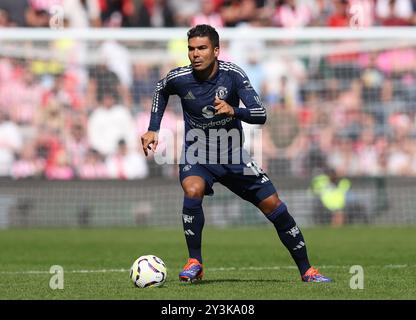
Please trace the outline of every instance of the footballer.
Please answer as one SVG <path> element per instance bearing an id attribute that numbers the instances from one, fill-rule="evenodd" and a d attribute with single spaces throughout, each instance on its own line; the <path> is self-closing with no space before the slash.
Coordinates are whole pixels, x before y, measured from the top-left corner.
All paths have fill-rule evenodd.
<path id="1" fill-rule="evenodd" d="M 208 25 L 197 25 L 188 31 L 188 55 L 191 65 L 171 70 L 166 77 L 157 83 L 153 98 L 150 123 L 147 131 L 141 138 L 144 152 L 147 157 L 149 150 L 156 151 L 161 120 L 170 95 L 178 95 L 181 99 L 185 129 L 185 137 L 192 137 L 196 139 L 185 139 L 181 160 L 179 166 L 179 176 L 184 195 L 182 216 L 186 242 L 189 254 L 189 258 L 179 275 L 179 280 L 192 282 L 203 278 L 204 274 L 201 248 L 204 219 L 202 204 L 205 195 L 213 195 L 213 183 L 219 182 L 240 197 L 256 206 L 274 226 L 280 239 L 291 255 L 299 270 L 302 282 L 331 282 L 331 279 L 319 273 L 309 262 L 304 237 L 284 202 L 280 199 L 273 184 L 261 168 L 254 162 L 243 148 L 243 138 L 242 121 L 251 124 L 264 124 L 266 120 L 266 110 L 244 71 L 235 64 L 218 60 L 220 49 L 219 36 L 216 30 Z M 223 134 L 211 136 L 213 129 Z M 245 106 L 240 108 L 240 99 Z M 236 135 L 229 132 L 238 133 L 238 138 L 234 139 Z"/>

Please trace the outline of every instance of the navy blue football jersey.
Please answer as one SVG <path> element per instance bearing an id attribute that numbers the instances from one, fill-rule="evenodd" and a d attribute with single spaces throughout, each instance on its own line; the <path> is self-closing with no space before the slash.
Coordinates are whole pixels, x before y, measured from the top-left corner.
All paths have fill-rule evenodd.
<path id="1" fill-rule="evenodd" d="M 191 65 L 174 69 L 169 72 L 166 77 L 158 82 L 154 93 L 150 120 L 149 131 L 158 131 L 170 95 L 178 95 L 181 101 L 185 126 L 185 136 L 184 147 L 185 151 L 192 146 L 200 152 L 205 148 L 206 152 L 202 157 L 208 161 L 209 155 L 213 150 L 217 156 L 225 152 L 231 155 L 234 150 L 242 147 L 244 139 L 241 121 L 253 124 L 264 124 L 266 120 L 266 111 L 259 96 L 251 85 L 249 79 L 243 70 L 236 65 L 229 62 L 219 61 L 219 69 L 212 78 L 201 81 L 195 76 Z M 225 101 L 234 108 L 234 116 L 220 115 L 215 115 L 214 101 L 216 96 Z M 237 132 L 239 137 L 237 143 L 234 138 Z M 224 140 L 227 145 L 226 150 L 219 146 L 224 146 Z M 246 108 L 240 107 L 241 100 Z M 232 131 L 233 135 L 226 135 Z M 201 155 L 197 158 L 201 160 Z"/>

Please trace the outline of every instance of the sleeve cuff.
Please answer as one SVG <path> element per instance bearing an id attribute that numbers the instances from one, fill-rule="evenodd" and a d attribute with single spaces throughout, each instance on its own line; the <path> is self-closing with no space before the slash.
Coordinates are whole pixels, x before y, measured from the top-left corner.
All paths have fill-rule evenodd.
<path id="1" fill-rule="evenodd" d="M 236 108 L 234 108 L 234 117 L 238 119 L 242 119 L 243 115 L 243 109 L 242 109 L 238 107 Z"/>
<path id="2" fill-rule="evenodd" d="M 152 127 L 154 126 L 149 126 L 148 129 L 148 131 L 152 131 L 157 132 L 161 129 L 160 128 Z"/>

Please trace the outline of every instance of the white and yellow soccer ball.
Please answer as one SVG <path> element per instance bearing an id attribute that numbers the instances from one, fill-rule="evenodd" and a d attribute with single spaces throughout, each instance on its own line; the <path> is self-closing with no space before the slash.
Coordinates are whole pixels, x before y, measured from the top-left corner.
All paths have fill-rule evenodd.
<path id="1" fill-rule="evenodd" d="M 144 255 L 136 259 L 133 264 L 130 270 L 130 278 L 133 282 L 135 286 L 141 288 L 154 287 L 158 287 L 163 285 L 166 280 L 167 276 L 167 271 L 165 263 L 159 257 L 152 255 Z"/>

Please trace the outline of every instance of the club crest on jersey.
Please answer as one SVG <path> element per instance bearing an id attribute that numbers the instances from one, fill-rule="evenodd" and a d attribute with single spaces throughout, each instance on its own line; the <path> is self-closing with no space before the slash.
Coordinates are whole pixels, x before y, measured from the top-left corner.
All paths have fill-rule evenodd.
<path id="1" fill-rule="evenodd" d="M 214 117 L 215 113 L 215 109 L 212 105 L 209 105 L 205 106 L 202 110 L 202 114 L 204 117 L 205 118 L 209 119 Z"/>
<path id="2" fill-rule="evenodd" d="M 184 165 L 183 172 L 189 171 L 192 167 L 192 165 L 186 165 L 185 167 Z"/>
<path id="3" fill-rule="evenodd" d="M 226 98 L 228 94 L 228 90 L 227 88 L 223 86 L 219 86 L 216 90 L 216 96 L 220 99 L 224 99 Z"/>

